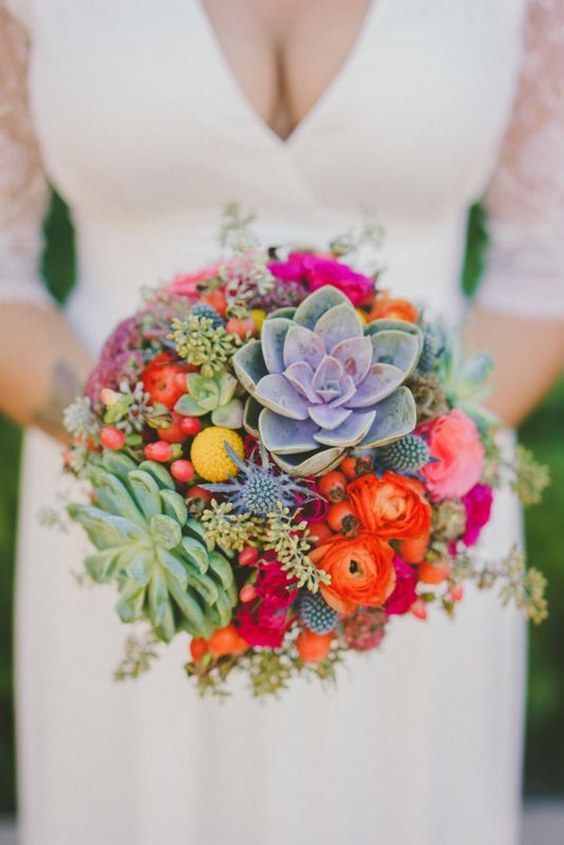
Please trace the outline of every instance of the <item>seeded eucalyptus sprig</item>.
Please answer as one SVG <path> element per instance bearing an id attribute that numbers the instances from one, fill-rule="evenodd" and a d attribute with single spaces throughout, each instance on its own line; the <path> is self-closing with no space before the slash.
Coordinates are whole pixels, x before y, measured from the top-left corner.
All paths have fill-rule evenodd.
<path id="1" fill-rule="evenodd" d="M 223 326 L 215 326 L 211 319 L 190 314 L 186 319 L 173 318 L 171 325 L 173 330 L 169 337 L 175 343 L 178 355 L 189 363 L 200 368 L 201 375 L 211 377 L 225 370 L 228 366 L 235 351 L 242 341 L 238 335 L 227 332 Z"/>

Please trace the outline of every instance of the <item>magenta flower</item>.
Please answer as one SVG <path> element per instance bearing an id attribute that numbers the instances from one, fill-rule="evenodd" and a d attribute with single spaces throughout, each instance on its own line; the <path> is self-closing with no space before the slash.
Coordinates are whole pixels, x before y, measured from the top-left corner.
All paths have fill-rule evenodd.
<path id="1" fill-rule="evenodd" d="M 305 282 L 311 292 L 329 284 L 342 291 L 354 305 L 360 304 L 368 295 L 374 291 L 374 281 L 369 277 L 355 271 L 347 265 L 333 258 L 317 256 L 310 253 L 295 252 L 290 254 L 287 260 L 271 262 L 268 266 L 273 275 L 282 282 Z"/>
<path id="2" fill-rule="evenodd" d="M 393 592 L 385 604 L 385 611 L 388 616 L 395 615 L 401 615 L 407 613 L 417 598 L 416 587 L 417 579 L 414 568 L 407 563 L 396 553 L 392 561 L 396 575 L 396 586 Z"/>
<path id="3" fill-rule="evenodd" d="M 288 580 L 286 573 L 282 571 L 280 562 L 275 560 L 259 565 L 259 576 L 254 586 L 258 595 L 252 601 L 241 605 L 237 615 L 237 627 L 240 635 L 253 647 L 261 647 L 277 648 L 281 646 L 285 634 L 291 625 L 295 617 L 290 609 L 297 596 L 298 592 Z"/>
<path id="4" fill-rule="evenodd" d="M 478 540 L 484 526 L 488 523 L 490 518 L 493 499 L 493 492 L 491 487 L 483 484 L 476 484 L 462 499 L 466 512 L 466 529 L 462 540 L 467 547 L 475 545 Z"/>

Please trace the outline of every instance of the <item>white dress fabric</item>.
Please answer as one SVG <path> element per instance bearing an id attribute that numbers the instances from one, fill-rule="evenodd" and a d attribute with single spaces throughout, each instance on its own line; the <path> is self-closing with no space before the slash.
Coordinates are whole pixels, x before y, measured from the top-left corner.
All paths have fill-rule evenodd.
<path id="1" fill-rule="evenodd" d="M 374 1 L 349 57 L 318 102 L 285 143 L 260 121 L 234 78 L 201 4 L 187 0 L 35 0 L 10 0 L 0 12 L 0 280 L 3 298 L 49 306 L 36 273 L 47 175 L 71 206 L 77 234 L 78 282 L 66 309 L 68 320 L 94 353 L 114 324 L 137 305 L 139 289 L 214 258 L 220 209 L 231 199 L 258 212 L 257 229 L 267 242 L 310 241 L 320 246 L 358 220 L 361 207 L 373 207 L 386 232 L 383 249 L 388 285 L 441 313 L 456 317 L 462 306 L 458 283 L 468 205 L 488 190 L 493 240 L 481 301 L 497 310 L 549 318 L 564 311 L 562 227 L 564 203 L 563 3 L 516 0 Z M 249 845 L 385 843 L 392 845 L 513 845 L 518 841 L 525 655 L 524 625 L 516 611 L 500 608 L 496 596 L 469 592 L 453 625 L 438 612 L 425 624 L 412 618 L 394 621 L 380 653 L 351 657 L 335 691 L 298 681 L 279 701 L 255 702 L 239 683 L 228 703 L 200 699 L 183 674 L 187 642 L 181 638 L 163 652 L 153 672 L 134 683 L 111 681 L 127 632 L 116 620 L 111 589 L 78 587 L 75 577 L 87 544 L 79 531 L 64 535 L 38 526 L 37 513 L 61 488 L 60 449 L 38 431 L 26 437 L 21 500 L 17 592 L 17 686 L 21 845 L 218 845 L 227 841 Z M 502 554 L 520 534 L 519 509 L 510 495 L 499 495 L 484 547 L 492 555 Z"/>

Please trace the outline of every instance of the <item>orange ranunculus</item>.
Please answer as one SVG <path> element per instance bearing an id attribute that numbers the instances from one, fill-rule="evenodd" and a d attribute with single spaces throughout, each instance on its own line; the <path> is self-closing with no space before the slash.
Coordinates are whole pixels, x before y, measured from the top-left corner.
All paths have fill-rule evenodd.
<path id="1" fill-rule="evenodd" d="M 386 291 L 378 294 L 368 316 L 369 321 L 382 318 L 397 319 L 415 323 L 419 316 L 419 309 L 408 300 L 399 298 L 391 298 Z"/>
<path id="2" fill-rule="evenodd" d="M 431 526 L 431 507 L 424 495 L 424 486 L 416 479 L 402 476 L 387 470 L 380 478 L 371 473 L 364 475 L 347 485 L 347 494 L 351 504 L 363 528 L 375 533 L 382 539 L 391 540 L 428 540 Z"/>
<path id="3" fill-rule="evenodd" d="M 321 586 L 321 592 L 327 603 L 340 613 L 351 613 L 357 606 L 380 607 L 394 590 L 396 577 L 392 561 L 394 553 L 390 546 L 370 532 L 362 531 L 354 538 L 339 536 L 310 553 L 310 557 L 319 568 L 327 572 L 331 578 L 331 584 Z"/>

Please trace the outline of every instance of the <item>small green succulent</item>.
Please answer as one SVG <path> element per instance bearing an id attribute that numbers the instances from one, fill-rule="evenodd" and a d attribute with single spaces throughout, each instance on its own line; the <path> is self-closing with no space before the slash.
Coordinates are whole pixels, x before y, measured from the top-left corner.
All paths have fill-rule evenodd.
<path id="1" fill-rule="evenodd" d="M 214 630 L 229 623 L 238 596 L 232 568 L 227 558 L 217 550 L 210 550 L 191 529 L 184 498 L 175 491 L 173 478 L 162 465 L 149 461 L 137 464 L 127 456 L 105 450 L 102 458 L 87 467 L 84 474 L 94 487 L 93 504 L 70 504 L 68 510 L 70 517 L 84 528 L 97 551 L 86 558 L 85 565 L 91 577 L 98 583 L 115 582 L 121 594 L 116 610 L 126 624 L 148 618 L 158 638 L 169 642 L 179 629 L 196 636 L 209 637 Z"/>
<path id="2" fill-rule="evenodd" d="M 189 416 L 202 416 L 211 412 L 212 424 L 227 428 L 236 429 L 241 427 L 243 422 L 243 403 L 234 395 L 238 386 L 237 378 L 226 372 L 209 377 L 194 373 L 187 376 L 188 393 L 181 397 L 175 405 L 175 412 Z"/>

